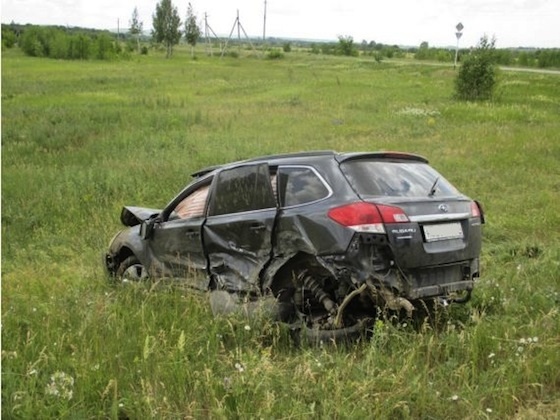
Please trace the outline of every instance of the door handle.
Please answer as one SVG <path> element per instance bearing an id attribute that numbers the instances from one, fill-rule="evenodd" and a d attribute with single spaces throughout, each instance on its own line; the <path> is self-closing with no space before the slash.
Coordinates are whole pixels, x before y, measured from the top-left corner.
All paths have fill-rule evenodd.
<path id="1" fill-rule="evenodd" d="M 185 232 L 185 236 L 190 237 L 188 238 L 200 236 L 199 232 L 195 230 L 188 230 Z"/>
<path id="2" fill-rule="evenodd" d="M 249 228 L 250 230 L 255 231 L 259 231 L 264 230 L 266 229 L 266 225 L 259 223 L 254 223 L 249 226 Z"/>

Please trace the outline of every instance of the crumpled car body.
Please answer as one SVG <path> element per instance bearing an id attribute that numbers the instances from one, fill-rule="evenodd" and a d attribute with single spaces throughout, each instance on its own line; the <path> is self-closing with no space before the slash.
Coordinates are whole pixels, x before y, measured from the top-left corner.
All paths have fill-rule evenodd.
<path id="1" fill-rule="evenodd" d="M 316 332 L 317 337 L 328 339 L 356 332 L 386 308 L 411 314 L 419 304 L 434 300 L 464 302 L 468 300 L 480 271 L 479 262 L 484 215 L 480 204 L 459 192 L 421 156 L 397 152 L 336 153 L 329 150 L 262 157 L 201 170 L 193 175 L 193 180 L 162 209 L 124 207 L 120 219 L 127 228 L 114 237 L 105 256 L 105 266 L 111 276 L 123 281 L 163 277 L 183 279 L 191 287 L 210 291 L 214 312 L 230 312 L 240 304 L 265 302 L 276 319 Z"/>

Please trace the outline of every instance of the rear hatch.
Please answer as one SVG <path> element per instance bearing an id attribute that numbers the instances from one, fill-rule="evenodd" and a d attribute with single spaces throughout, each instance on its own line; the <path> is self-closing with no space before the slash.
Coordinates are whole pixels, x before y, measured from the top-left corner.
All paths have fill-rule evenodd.
<path id="1" fill-rule="evenodd" d="M 382 156 L 372 155 L 354 156 L 341 162 L 341 169 L 356 192 L 362 200 L 376 205 L 382 217 L 385 232 L 392 249 L 397 265 L 404 269 L 423 268 L 455 264 L 479 258 L 481 246 L 481 217 L 479 205 L 462 194 L 422 158 L 414 155 L 386 154 Z"/>

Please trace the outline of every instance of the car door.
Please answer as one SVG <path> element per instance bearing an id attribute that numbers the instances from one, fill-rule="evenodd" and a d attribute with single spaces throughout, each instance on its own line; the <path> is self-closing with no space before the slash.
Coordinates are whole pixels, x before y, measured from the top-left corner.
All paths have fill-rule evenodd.
<path id="1" fill-rule="evenodd" d="M 161 275 L 184 279 L 191 287 L 206 290 L 208 285 L 207 261 L 202 242 L 202 228 L 205 218 L 205 212 L 209 188 L 208 184 L 199 186 L 187 191 L 172 204 L 172 208 L 167 217 L 155 225 L 149 246 L 156 264 L 151 268 Z"/>
<path id="2" fill-rule="evenodd" d="M 268 165 L 264 163 L 248 164 L 222 170 L 214 177 L 206 222 L 203 227 L 203 239 L 209 262 L 209 271 L 216 287 L 231 291 L 256 292 L 260 291 L 259 276 L 263 268 L 270 259 L 272 247 L 272 235 L 277 211 L 276 200 L 272 189 Z"/>

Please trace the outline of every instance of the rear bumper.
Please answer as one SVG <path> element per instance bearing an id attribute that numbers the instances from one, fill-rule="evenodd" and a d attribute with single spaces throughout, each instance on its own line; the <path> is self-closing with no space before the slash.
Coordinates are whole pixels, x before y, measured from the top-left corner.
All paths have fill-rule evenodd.
<path id="1" fill-rule="evenodd" d="M 466 291 L 472 291 L 474 284 L 474 280 L 467 280 L 464 281 L 428 286 L 412 289 L 408 294 L 407 298 L 410 300 L 415 300 L 429 298 L 444 297 L 448 297 L 454 293 Z"/>
<path id="2" fill-rule="evenodd" d="M 473 291 L 475 280 L 479 275 L 479 262 L 477 257 L 475 259 L 442 266 L 437 266 L 429 267 L 413 270 L 406 270 L 403 272 L 406 277 L 406 284 L 408 289 L 405 292 L 406 297 L 411 300 L 441 297 L 446 297 L 456 292 Z"/>

